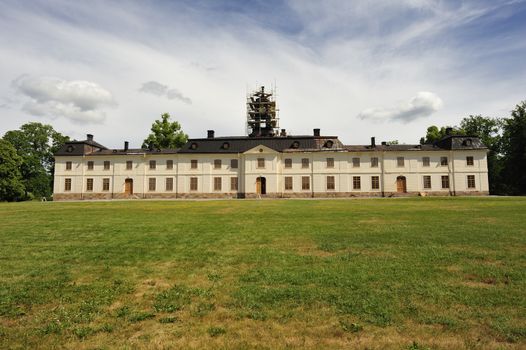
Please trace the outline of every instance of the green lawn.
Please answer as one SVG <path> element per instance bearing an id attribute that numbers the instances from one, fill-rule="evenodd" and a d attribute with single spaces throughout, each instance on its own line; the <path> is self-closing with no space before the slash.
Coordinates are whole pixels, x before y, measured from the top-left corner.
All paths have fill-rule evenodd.
<path id="1" fill-rule="evenodd" d="M 149 201 L 0 204 L 0 348 L 124 348 L 285 348 L 393 348 L 397 349 L 474 348 L 526 348 L 526 198 L 405 198 L 400 199 L 316 200 Z"/>

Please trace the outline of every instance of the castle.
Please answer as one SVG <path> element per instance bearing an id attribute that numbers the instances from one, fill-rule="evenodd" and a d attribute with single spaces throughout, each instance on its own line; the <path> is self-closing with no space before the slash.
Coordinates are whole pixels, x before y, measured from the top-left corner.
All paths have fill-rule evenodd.
<path id="1" fill-rule="evenodd" d="M 231 137 L 216 137 L 213 130 L 209 130 L 206 138 L 191 139 L 179 149 L 131 149 L 125 141 L 123 149 L 109 149 L 98 143 L 88 134 L 86 140 L 67 142 L 55 155 L 54 200 L 158 198 L 182 198 L 329 197 L 426 195 L 488 195 L 487 149 L 477 137 L 448 135 L 434 144 L 414 145 L 390 145 L 384 142 L 377 145 L 373 136 L 369 145 L 343 145 L 337 136 L 322 136 L 319 129 L 314 129 L 312 135 L 292 136 L 279 129 L 276 105 L 273 95 L 262 88 L 247 97 L 247 136 Z"/>

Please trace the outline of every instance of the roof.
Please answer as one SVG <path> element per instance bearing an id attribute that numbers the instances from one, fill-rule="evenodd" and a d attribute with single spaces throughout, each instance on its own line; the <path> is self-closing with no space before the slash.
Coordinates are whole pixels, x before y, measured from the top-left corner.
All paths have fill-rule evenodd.
<path id="1" fill-rule="evenodd" d="M 343 150 L 343 145 L 336 136 L 284 136 L 282 137 L 223 137 L 209 138 L 191 139 L 180 149 L 179 153 L 242 153 L 258 146 L 265 146 L 278 152 L 285 152 L 335 150 Z"/>
<path id="2" fill-rule="evenodd" d="M 104 146 L 92 140 L 78 141 L 71 141 L 62 146 L 55 154 L 55 156 L 79 156 L 88 155 L 92 156 L 127 155 L 178 154 L 195 154 L 218 153 L 230 154 L 235 153 L 242 153 L 259 146 L 264 146 L 276 151 L 288 153 L 295 152 L 318 152 L 325 151 L 358 152 L 399 151 L 433 151 L 456 150 L 483 150 L 487 149 L 478 137 L 468 136 L 449 135 L 433 144 L 403 145 L 343 145 L 336 136 L 288 136 L 266 137 L 219 137 L 190 139 L 179 149 L 163 149 L 159 150 L 139 149 L 108 149 Z"/>

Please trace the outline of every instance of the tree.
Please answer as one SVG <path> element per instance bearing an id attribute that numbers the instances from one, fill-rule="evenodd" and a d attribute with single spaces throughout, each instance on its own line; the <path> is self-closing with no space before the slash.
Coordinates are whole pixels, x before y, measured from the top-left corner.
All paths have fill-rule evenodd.
<path id="1" fill-rule="evenodd" d="M 18 155 L 16 150 L 12 144 L 5 140 L 0 139 L 0 201 L 15 201 L 21 199 L 24 195 L 25 189 L 22 180 L 21 174 L 19 169 L 22 163 L 22 158 Z"/>
<path id="2" fill-rule="evenodd" d="M 152 124 L 151 131 L 152 131 L 142 144 L 142 148 L 155 149 L 173 149 L 181 147 L 186 143 L 188 136 L 181 129 L 181 125 L 176 121 L 170 122 L 170 116 L 167 112 L 161 115 L 162 120 L 157 120 Z"/>
<path id="3" fill-rule="evenodd" d="M 511 118 L 504 120 L 502 142 L 502 151 L 504 158 L 503 178 L 507 181 L 505 182 L 509 194 L 518 195 L 526 195 L 526 101 L 523 101 L 511 112 Z"/>
<path id="4" fill-rule="evenodd" d="M 52 126 L 43 124 L 36 122 L 31 122 L 21 126 L 19 130 L 14 130 L 6 132 L 3 139 L 11 143 L 15 148 L 22 161 L 20 168 L 26 192 L 28 199 L 32 196 L 43 197 L 51 195 L 54 169 L 54 154 L 69 138 L 54 130 Z"/>
<path id="5" fill-rule="evenodd" d="M 451 130 L 450 134 L 452 135 L 456 135 L 463 134 L 463 131 L 455 127 L 442 127 L 440 129 L 436 126 L 432 126 L 428 127 L 427 130 L 426 136 L 421 138 L 420 140 L 420 144 L 432 144 L 437 141 L 441 140 L 443 138 L 447 135 L 447 128 L 451 128 Z"/>

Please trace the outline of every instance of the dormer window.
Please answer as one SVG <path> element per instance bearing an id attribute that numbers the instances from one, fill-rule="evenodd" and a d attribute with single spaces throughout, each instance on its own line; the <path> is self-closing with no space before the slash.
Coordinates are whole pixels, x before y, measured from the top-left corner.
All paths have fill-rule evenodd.
<path id="1" fill-rule="evenodd" d="M 230 148 L 230 146 L 229 142 L 224 142 L 222 146 L 222 148 L 226 150 Z"/>
<path id="2" fill-rule="evenodd" d="M 291 146 L 291 148 L 295 149 L 299 148 L 299 143 L 298 141 L 294 141 Z"/>
<path id="3" fill-rule="evenodd" d="M 472 141 L 471 139 L 467 139 L 464 141 L 464 145 L 469 147 L 472 146 Z"/>
<path id="4" fill-rule="evenodd" d="M 66 148 L 66 152 L 70 153 L 73 152 L 74 148 L 72 145 L 70 145 Z"/>
<path id="5" fill-rule="evenodd" d="M 198 148 L 198 144 L 196 143 L 192 143 L 190 146 L 190 147 L 192 150 L 196 150 Z"/>
<path id="6" fill-rule="evenodd" d="M 334 143 L 333 142 L 332 140 L 328 140 L 325 144 L 325 147 L 328 148 L 332 148 Z"/>

